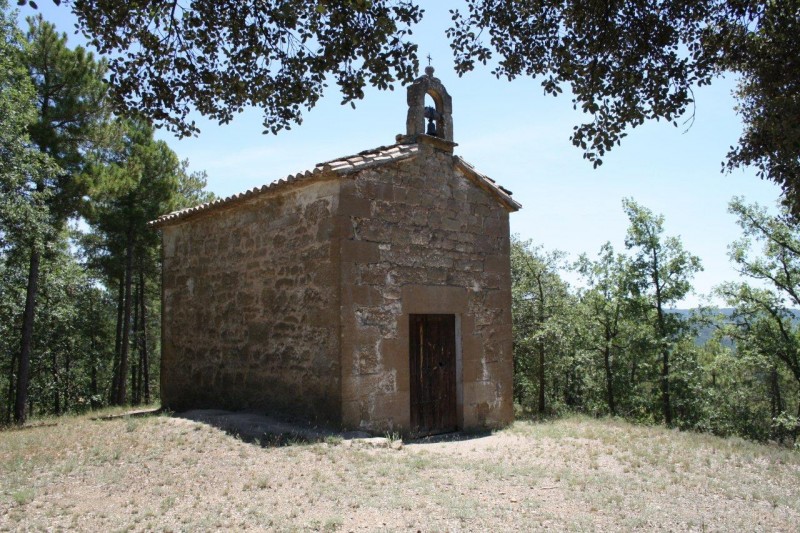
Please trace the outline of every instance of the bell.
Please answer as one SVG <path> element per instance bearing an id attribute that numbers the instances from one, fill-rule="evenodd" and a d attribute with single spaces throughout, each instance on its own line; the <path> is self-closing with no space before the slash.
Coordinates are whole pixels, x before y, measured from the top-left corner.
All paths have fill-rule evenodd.
<path id="1" fill-rule="evenodd" d="M 436 124 L 435 123 L 432 119 L 429 119 L 427 127 L 426 134 L 432 136 L 437 136 Z"/>

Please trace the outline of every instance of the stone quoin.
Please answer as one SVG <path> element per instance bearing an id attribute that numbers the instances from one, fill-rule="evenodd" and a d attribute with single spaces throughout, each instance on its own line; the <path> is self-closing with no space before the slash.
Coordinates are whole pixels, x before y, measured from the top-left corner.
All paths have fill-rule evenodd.
<path id="1" fill-rule="evenodd" d="M 406 134 L 397 136 L 396 143 L 322 163 L 311 170 L 234 196 L 164 215 L 150 224 L 161 231 L 163 247 L 161 398 L 164 407 L 177 411 L 196 408 L 256 409 L 272 414 L 290 415 L 345 429 L 428 434 L 455 430 L 502 427 L 513 419 L 512 387 L 513 381 L 509 215 L 521 207 L 505 189 L 454 154 L 452 99 L 430 68 L 407 89 L 408 107 Z M 425 107 L 425 95 L 430 96 L 435 106 Z"/>

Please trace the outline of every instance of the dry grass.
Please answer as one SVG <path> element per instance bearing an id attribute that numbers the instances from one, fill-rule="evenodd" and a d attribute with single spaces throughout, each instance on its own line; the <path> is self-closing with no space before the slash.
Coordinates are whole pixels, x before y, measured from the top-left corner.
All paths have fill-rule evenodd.
<path id="1" fill-rule="evenodd" d="M 543 424 L 519 423 L 494 435 L 451 442 L 409 444 L 399 450 L 349 447 L 334 437 L 323 443 L 268 447 L 245 443 L 207 425 L 164 416 L 103 421 L 80 417 L 63 419 L 56 425 L 0 433 L 0 529 L 63 529 L 96 531 L 246 529 L 345 531 L 354 530 L 518 530 L 548 528 L 575 530 L 797 530 L 800 523 L 800 453 L 742 441 L 577 417 Z"/>

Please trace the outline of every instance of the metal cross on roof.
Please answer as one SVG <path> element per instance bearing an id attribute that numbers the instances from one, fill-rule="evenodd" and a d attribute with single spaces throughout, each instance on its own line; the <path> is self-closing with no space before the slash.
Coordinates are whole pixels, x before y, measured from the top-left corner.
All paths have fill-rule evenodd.
<path id="1" fill-rule="evenodd" d="M 426 58 L 427 58 L 428 62 L 428 66 L 430 66 L 431 65 L 431 61 L 432 59 L 429 53 Z"/>

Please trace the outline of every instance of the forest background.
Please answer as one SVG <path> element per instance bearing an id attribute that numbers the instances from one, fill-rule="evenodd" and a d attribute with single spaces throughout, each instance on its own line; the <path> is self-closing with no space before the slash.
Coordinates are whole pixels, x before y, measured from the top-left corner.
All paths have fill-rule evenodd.
<path id="1" fill-rule="evenodd" d="M 2 139 L 2 200 L 0 210 L 0 402 L 5 423 L 38 416 L 157 401 L 159 342 L 158 236 L 145 225 L 161 213 L 209 200 L 204 172 L 192 172 L 142 118 L 112 112 L 105 84 L 106 64 L 82 48 L 70 46 L 54 27 L 39 19 L 18 29 L 16 18 L 3 6 L 1 131 Z M 699 307 L 693 314 L 674 311 L 691 293 L 702 262 L 685 249 L 680 238 L 666 235 L 664 218 L 627 197 L 621 206 L 629 227 L 620 235 L 608 235 L 609 240 L 625 242 L 617 251 L 610 243 L 580 256 L 542 248 L 517 238 L 512 247 L 515 335 L 515 399 L 522 412 L 548 417 L 570 410 L 779 442 L 792 445 L 797 441 L 800 410 L 800 371 L 797 322 L 800 235 L 785 213 L 734 197 L 728 208 L 740 226 L 740 239 L 730 245 L 730 263 L 749 280 L 717 284 L 710 293 L 725 312 Z"/>

